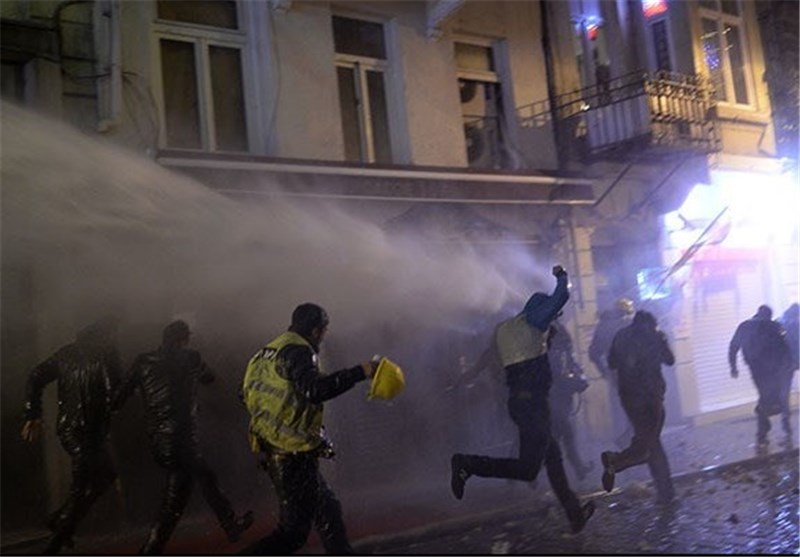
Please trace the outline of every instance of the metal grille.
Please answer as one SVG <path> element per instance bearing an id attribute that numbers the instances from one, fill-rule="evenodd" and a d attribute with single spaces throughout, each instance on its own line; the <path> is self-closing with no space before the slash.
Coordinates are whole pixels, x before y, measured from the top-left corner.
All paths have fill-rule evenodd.
<path id="1" fill-rule="evenodd" d="M 655 73 L 635 72 L 586 88 L 557 96 L 550 102 L 540 102 L 517 109 L 521 127 L 541 127 L 543 119 L 555 120 L 560 142 L 583 142 L 590 153 L 594 154 L 633 142 L 650 146 L 689 149 L 704 152 L 720 150 L 716 124 L 715 104 L 710 87 L 702 76 L 660 71 Z"/>

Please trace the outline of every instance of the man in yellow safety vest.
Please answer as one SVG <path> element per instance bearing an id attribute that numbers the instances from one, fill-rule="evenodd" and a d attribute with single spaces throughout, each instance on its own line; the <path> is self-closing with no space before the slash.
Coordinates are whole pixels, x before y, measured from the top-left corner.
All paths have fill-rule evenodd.
<path id="1" fill-rule="evenodd" d="M 333 554 L 352 554 L 353 550 L 348 541 L 340 503 L 320 473 L 318 459 L 333 457 L 332 447 L 325 437 L 322 427 L 324 402 L 349 390 L 357 383 L 374 375 L 378 363 L 367 362 L 329 374 L 320 373 L 318 361 L 319 347 L 327 332 L 329 319 L 324 309 L 316 304 L 304 303 L 295 308 L 289 329 L 270 342 L 253 356 L 248 364 L 241 393 L 250 415 L 250 441 L 252 450 L 263 455 L 263 465 L 270 477 L 280 502 L 278 525 L 276 529 L 246 550 L 250 554 L 290 554 L 303 547 L 313 523 L 327 552 Z"/>

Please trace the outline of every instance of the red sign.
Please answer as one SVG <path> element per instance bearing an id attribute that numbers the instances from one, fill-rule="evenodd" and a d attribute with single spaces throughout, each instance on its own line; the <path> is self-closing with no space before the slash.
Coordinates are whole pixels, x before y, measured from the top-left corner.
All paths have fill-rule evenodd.
<path id="1" fill-rule="evenodd" d="M 667 0 L 642 0 L 642 4 L 644 15 L 648 18 L 658 15 L 666 13 L 668 9 L 668 5 Z"/>

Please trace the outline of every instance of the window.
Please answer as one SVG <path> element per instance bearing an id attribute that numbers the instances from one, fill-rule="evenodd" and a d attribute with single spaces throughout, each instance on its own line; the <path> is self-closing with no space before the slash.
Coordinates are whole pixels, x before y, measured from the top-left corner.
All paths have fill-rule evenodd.
<path id="1" fill-rule="evenodd" d="M 657 70 L 666 71 L 672 71 L 672 65 L 670 55 L 670 50 L 669 35 L 666 20 L 660 20 L 651 24 L 651 28 L 654 48 L 655 61 Z"/>
<path id="2" fill-rule="evenodd" d="M 466 142 L 468 166 L 478 168 L 498 169 L 504 167 L 503 134 L 502 130 L 503 116 L 500 81 L 495 69 L 495 57 L 491 44 L 455 42 L 455 60 L 461 101 L 463 124 Z"/>
<path id="3" fill-rule="evenodd" d="M 738 104 L 749 104 L 751 96 L 747 62 L 743 32 L 743 23 L 739 5 L 736 0 L 702 0 L 701 5 L 702 44 L 706 66 L 715 91 L 716 100 Z"/>
<path id="4" fill-rule="evenodd" d="M 242 65 L 246 37 L 238 28 L 237 4 L 233 1 L 161 1 L 157 5 L 158 20 L 155 25 L 159 56 L 163 113 L 162 125 L 164 145 L 170 148 L 241 152 L 249 150 L 246 121 L 245 94 Z"/>
<path id="5" fill-rule="evenodd" d="M 386 71 L 388 67 L 383 27 L 381 23 L 336 16 L 332 20 L 339 98 L 346 160 L 365 162 L 392 162 L 388 111 L 386 99 Z"/>

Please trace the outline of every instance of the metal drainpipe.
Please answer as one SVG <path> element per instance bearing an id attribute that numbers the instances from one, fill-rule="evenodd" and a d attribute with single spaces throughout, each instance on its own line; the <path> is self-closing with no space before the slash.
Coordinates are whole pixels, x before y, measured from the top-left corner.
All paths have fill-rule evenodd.
<path id="1" fill-rule="evenodd" d="M 548 95 L 548 103 L 550 108 L 551 124 L 555 141 L 558 167 L 563 168 L 566 166 L 567 156 L 566 150 L 561 148 L 563 143 L 560 123 L 558 119 L 557 111 L 554 104 L 557 94 L 555 83 L 555 76 L 552 40 L 550 34 L 549 27 L 550 23 L 548 14 L 549 0 L 542 0 L 540 3 L 542 38 L 546 71 L 546 76 Z"/>
<path id="2" fill-rule="evenodd" d="M 98 17 L 108 17 L 108 31 L 107 35 L 108 61 L 107 73 L 109 82 L 104 92 L 106 99 L 105 113 L 98 115 L 100 119 L 97 125 L 97 132 L 105 132 L 118 123 L 120 110 L 122 102 L 122 79 L 120 34 L 118 30 L 120 22 L 119 15 L 119 0 L 107 0 L 108 11 L 100 13 Z M 98 97 L 100 94 L 100 82 L 98 82 Z M 98 15 L 95 13 L 95 24 Z M 97 50 L 97 42 L 94 49 Z M 100 108 L 98 98 L 98 109 Z"/>

